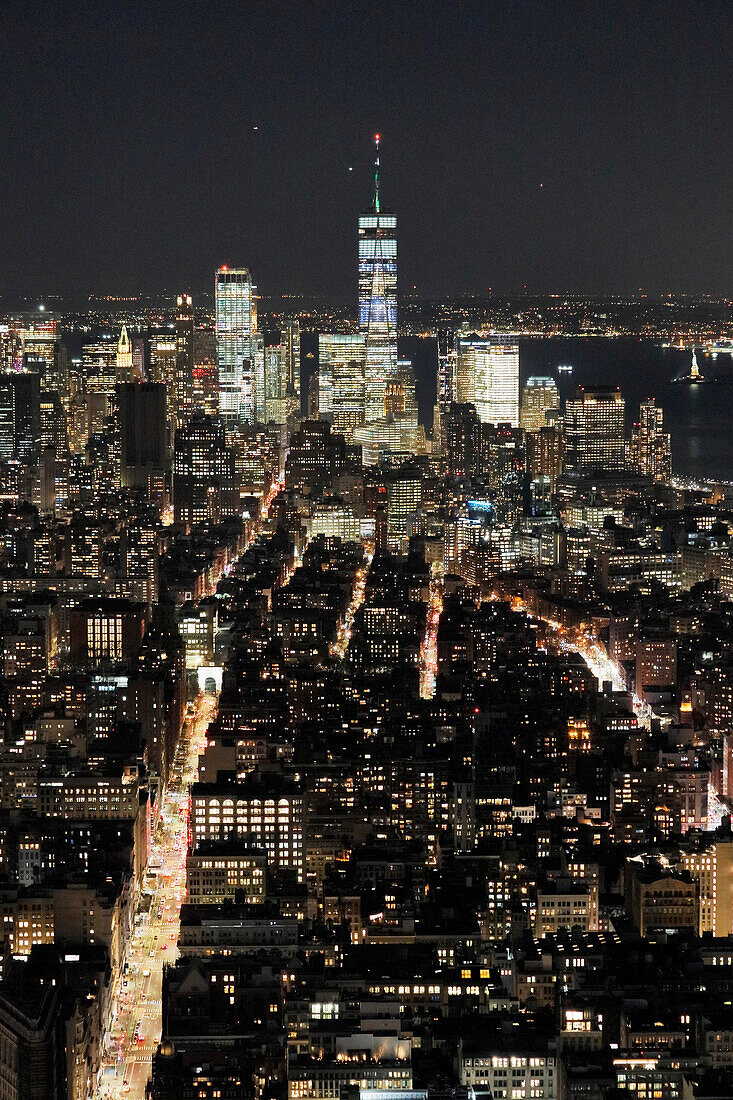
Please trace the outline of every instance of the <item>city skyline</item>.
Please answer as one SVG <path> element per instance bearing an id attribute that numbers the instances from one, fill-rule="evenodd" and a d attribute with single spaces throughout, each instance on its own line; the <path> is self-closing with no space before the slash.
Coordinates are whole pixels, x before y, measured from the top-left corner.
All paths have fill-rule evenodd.
<path id="1" fill-rule="evenodd" d="M 733 300 L 730 283 L 728 55 L 733 8 L 684 0 L 453 0 L 289 4 L 139 0 L 20 5 L 0 4 L 2 123 L 0 313 L 0 1100 L 718 1100 L 733 1096 L 733 495 Z M 646 294 L 645 279 L 698 289 L 697 294 Z M 559 280 L 584 293 L 536 293 Z M 48 276 L 67 298 L 44 294 Z"/>

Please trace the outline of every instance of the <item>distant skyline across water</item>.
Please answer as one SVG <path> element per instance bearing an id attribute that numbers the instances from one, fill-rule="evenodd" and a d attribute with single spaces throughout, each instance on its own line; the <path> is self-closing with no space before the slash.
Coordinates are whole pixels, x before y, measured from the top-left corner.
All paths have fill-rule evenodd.
<path id="1" fill-rule="evenodd" d="M 563 401 L 571 395 L 576 385 L 619 385 L 626 402 L 627 431 L 638 414 L 639 403 L 654 396 L 664 412 L 666 430 L 672 434 L 673 472 L 681 476 L 733 480 L 733 357 L 719 354 L 716 359 L 697 352 L 701 373 L 719 377 L 719 384 L 692 386 L 674 384 L 673 379 L 690 368 L 690 353 L 637 338 L 567 337 L 519 338 L 521 384 L 532 374 L 549 374 L 556 379 Z M 432 406 L 435 400 L 435 341 L 406 338 L 400 341 L 400 353 L 414 359 L 421 416 L 429 427 L 432 420 Z M 572 364 L 573 374 L 557 373 L 559 364 Z"/>

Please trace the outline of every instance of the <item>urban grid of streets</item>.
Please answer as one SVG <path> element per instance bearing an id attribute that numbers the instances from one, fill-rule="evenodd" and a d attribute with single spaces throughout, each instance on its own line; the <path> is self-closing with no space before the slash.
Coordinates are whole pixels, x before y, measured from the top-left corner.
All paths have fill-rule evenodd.
<path id="1" fill-rule="evenodd" d="M 148 888 L 139 898 L 125 969 L 119 985 L 114 989 L 112 1023 L 106 1039 L 101 1096 L 110 1100 L 120 1097 L 143 1100 L 151 1071 L 152 1059 L 161 1035 L 162 966 L 176 959 L 181 906 L 185 896 L 190 784 L 197 779 L 199 754 L 204 751 L 207 727 L 216 714 L 217 697 L 201 693 L 196 701 L 194 711 L 178 745 L 170 783 L 165 793 L 158 826 L 152 842 L 147 877 Z M 544 619 L 556 638 L 559 648 L 579 653 L 600 683 L 609 680 L 617 691 L 626 689 L 621 671 L 592 636 L 581 631 L 568 631 L 558 623 Z M 442 607 L 442 586 L 436 578 L 431 584 L 426 631 L 420 655 L 422 697 L 434 694 L 437 669 L 437 633 Z M 343 660 L 350 640 L 354 614 L 363 601 L 372 554 L 367 552 L 365 563 L 357 572 L 352 600 L 330 652 Z M 708 814 L 713 828 L 725 810 L 711 789 Z M 634 696 L 634 708 L 641 725 L 649 726 L 649 710 Z M 513 605 L 526 611 L 523 602 L 515 599 Z M 273 498 L 271 493 L 266 502 L 266 509 Z"/>
<path id="2" fill-rule="evenodd" d="M 216 696 L 201 694 L 196 701 L 194 712 L 179 742 L 169 785 L 164 795 L 157 828 L 151 846 L 146 881 L 148 888 L 139 895 L 132 936 L 126 956 L 126 965 L 119 984 L 113 991 L 112 1023 L 106 1038 L 101 1094 L 105 1098 L 129 1097 L 133 1100 L 142 1100 L 151 1071 L 152 1059 L 161 1035 L 162 972 L 164 964 L 176 959 L 181 907 L 186 887 L 186 858 L 190 784 L 197 778 L 198 756 L 204 749 L 207 729 L 216 712 Z"/>

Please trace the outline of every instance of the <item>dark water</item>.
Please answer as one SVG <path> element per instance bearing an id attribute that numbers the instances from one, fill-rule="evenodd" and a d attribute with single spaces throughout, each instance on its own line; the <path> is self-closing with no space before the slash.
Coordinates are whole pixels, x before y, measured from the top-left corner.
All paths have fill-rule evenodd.
<path id="1" fill-rule="evenodd" d="M 733 480 L 733 357 L 719 354 L 716 359 L 697 353 L 701 374 L 720 378 L 720 384 L 692 386 L 672 384 L 674 376 L 689 371 L 690 353 L 631 338 L 590 338 L 528 338 L 519 340 L 521 382 L 533 374 L 549 374 L 556 378 L 563 400 L 572 393 L 576 384 L 610 384 L 619 386 L 625 398 L 628 427 L 636 417 L 640 402 L 653 395 L 663 409 L 666 428 L 672 435 L 673 471 L 679 475 Z M 400 341 L 400 353 L 414 359 L 421 416 L 429 427 L 432 422 L 432 406 L 435 400 L 436 347 L 434 341 L 406 338 Z M 573 364 L 573 375 L 557 374 L 557 367 L 562 363 Z"/>

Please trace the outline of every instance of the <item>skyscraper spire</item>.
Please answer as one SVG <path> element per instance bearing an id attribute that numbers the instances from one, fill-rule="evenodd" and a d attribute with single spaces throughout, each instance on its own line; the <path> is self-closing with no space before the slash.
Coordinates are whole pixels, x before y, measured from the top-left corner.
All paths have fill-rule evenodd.
<path id="1" fill-rule="evenodd" d="M 131 343 L 125 325 L 123 324 L 117 347 L 116 360 L 116 382 L 134 381 Z"/>
<path id="2" fill-rule="evenodd" d="M 386 384 L 394 379 L 397 367 L 397 258 L 396 217 L 382 210 L 380 192 L 380 134 L 374 134 L 376 148 L 373 201 L 359 219 L 359 325 L 366 342 L 365 397 L 365 421 L 370 422 L 384 417 Z"/>

